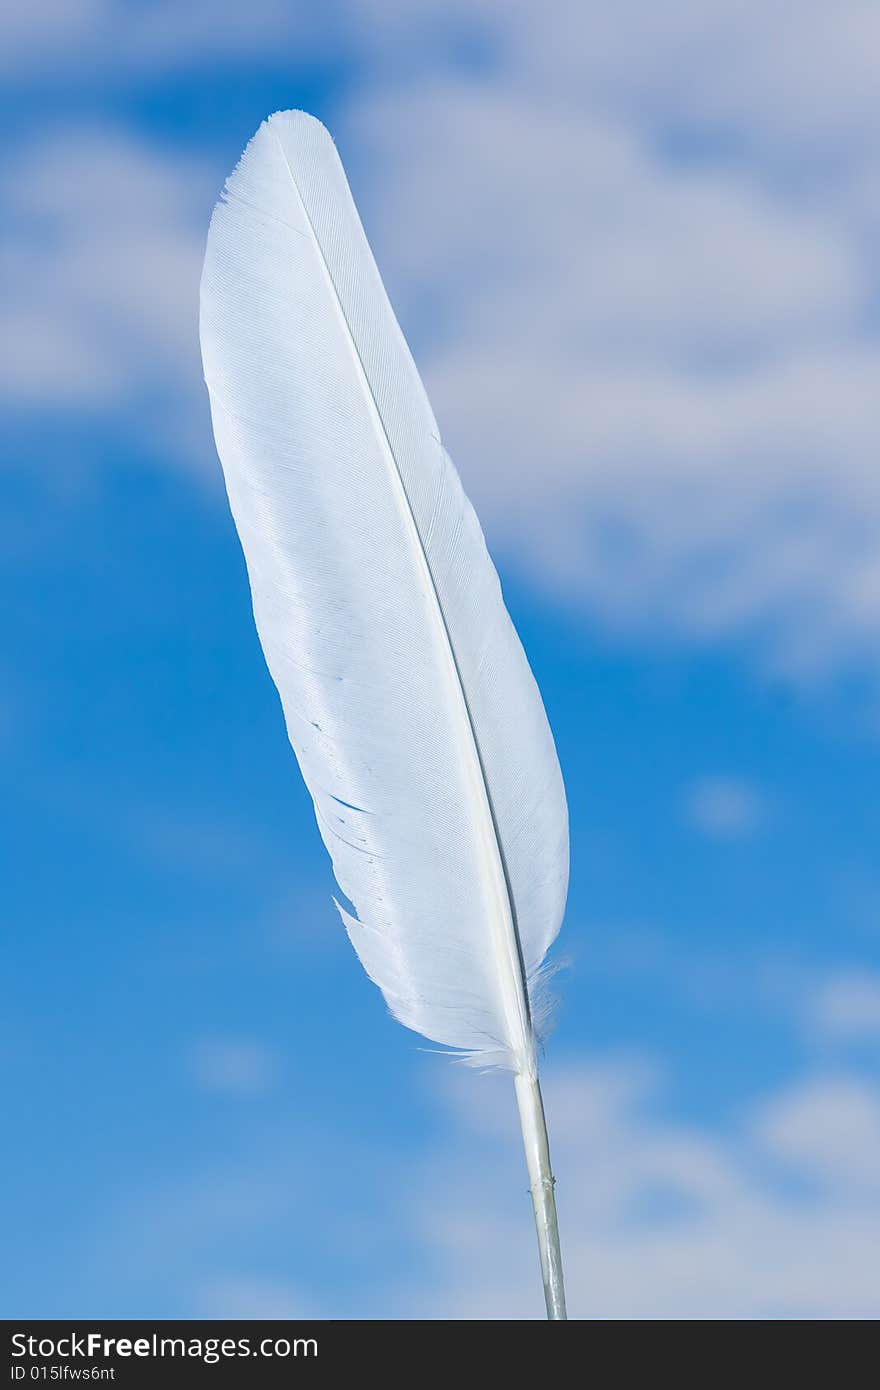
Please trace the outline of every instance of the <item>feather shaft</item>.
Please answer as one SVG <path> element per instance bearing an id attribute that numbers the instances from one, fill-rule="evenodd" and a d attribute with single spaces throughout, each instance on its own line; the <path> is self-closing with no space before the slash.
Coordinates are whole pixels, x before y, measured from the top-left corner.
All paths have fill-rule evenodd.
<path id="1" fill-rule="evenodd" d="M 516 1074 L 514 1080 L 535 1219 L 546 1308 L 548 1320 L 563 1320 L 567 1318 L 558 1222 L 555 1198 L 555 1180 L 552 1173 L 545 1113 L 538 1076 Z"/>
<path id="2" fill-rule="evenodd" d="M 388 473 L 412 551 L 414 565 L 430 597 L 429 611 L 437 627 L 451 699 L 455 704 L 461 747 L 466 750 L 469 782 L 474 803 L 478 808 L 478 824 L 495 907 L 489 918 L 495 936 L 503 1002 L 512 1054 L 525 1075 L 536 1075 L 534 1043 L 520 951 L 487 784 L 464 687 L 433 576 L 388 433 L 318 237 L 314 238 L 328 291 L 339 317 L 352 357 L 353 368 L 362 385 L 379 446 L 388 466 Z M 281 140 L 278 144 L 311 233 L 316 235 Z"/>

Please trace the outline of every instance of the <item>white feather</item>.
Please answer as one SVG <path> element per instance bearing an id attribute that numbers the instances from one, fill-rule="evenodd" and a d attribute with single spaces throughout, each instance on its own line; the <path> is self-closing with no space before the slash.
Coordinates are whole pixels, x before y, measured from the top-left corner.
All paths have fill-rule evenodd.
<path id="1" fill-rule="evenodd" d="M 358 913 L 339 909 L 360 959 L 401 1023 L 476 1060 L 535 1076 L 534 1021 L 540 966 L 561 925 L 568 875 L 567 811 L 555 749 L 537 687 L 506 609 L 478 522 L 441 440 L 426 394 L 387 298 L 333 144 L 323 126 L 302 112 L 285 112 L 263 124 L 231 176 L 212 220 L 202 283 L 201 340 L 216 441 L 250 578 L 257 629 L 339 886 Z"/>

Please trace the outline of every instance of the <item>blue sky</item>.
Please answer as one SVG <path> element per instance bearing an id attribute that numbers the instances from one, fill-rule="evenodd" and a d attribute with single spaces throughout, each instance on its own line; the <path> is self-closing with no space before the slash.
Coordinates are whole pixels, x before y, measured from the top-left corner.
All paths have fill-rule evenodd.
<path id="1" fill-rule="evenodd" d="M 871 66 L 880 20 L 870 4 L 802 5 L 796 34 L 768 4 L 561 6 L 551 26 L 534 0 L 405 5 L 153 5 L 53 0 L 50 17 L 22 9 L 3 18 L 5 144 L 2 195 L 5 637 L 0 739 L 10 783 L 3 813 L 6 998 L 0 1036 L 9 1128 L 0 1166 L 9 1247 L 5 1316 L 539 1316 L 541 1297 L 508 1083 L 463 1073 L 392 1022 L 350 950 L 330 901 L 331 877 L 252 626 L 245 575 L 213 452 L 196 346 L 197 282 L 209 209 L 243 145 L 270 110 L 305 105 L 335 133 L 392 299 L 423 370 L 444 435 L 481 515 L 556 734 L 572 815 L 572 876 L 558 1022 L 545 1069 L 574 1317 L 876 1317 L 880 1284 L 880 801 L 880 489 L 876 476 L 880 182 Z"/>

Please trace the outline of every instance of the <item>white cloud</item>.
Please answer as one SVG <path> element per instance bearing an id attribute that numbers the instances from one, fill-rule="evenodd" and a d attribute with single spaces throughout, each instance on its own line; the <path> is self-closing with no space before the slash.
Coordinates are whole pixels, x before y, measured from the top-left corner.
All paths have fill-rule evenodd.
<path id="1" fill-rule="evenodd" d="M 824 1035 L 840 1039 L 880 1038 L 880 973 L 864 969 L 855 969 L 832 974 L 814 990 L 809 1007 L 809 1021 Z"/>
<path id="2" fill-rule="evenodd" d="M 871 294 L 872 270 L 854 229 L 823 205 L 802 205 L 741 166 L 690 167 L 657 152 L 635 129 L 555 98 L 545 103 L 498 78 L 473 84 L 445 82 L 362 101 L 344 128 L 353 144 L 367 142 L 372 177 L 365 184 L 367 222 L 406 324 L 412 323 L 443 430 L 498 545 L 506 547 L 540 579 L 620 626 L 662 626 L 702 639 L 743 633 L 761 638 L 774 665 L 801 673 L 869 652 L 880 622 L 880 486 L 872 463 L 880 435 L 871 402 L 880 358 L 877 340 L 861 331 L 862 306 Z"/>
<path id="3" fill-rule="evenodd" d="M 4 228 L 0 242 L 0 271 L 5 289 L 0 334 L 3 345 L 0 390 L 10 400 L 39 409 L 71 404 L 101 410 L 142 401 L 155 392 L 191 407 L 200 388 L 197 330 L 198 283 L 212 180 L 198 161 L 171 158 L 136 138 L 116 131 L 76 127 L 37 134 L 28 146 L 9 155 L 4 173 Z"/>
<path id="4" fill-rule="evenodd" d="M 202 1038 L 192 1047 L 189 1058 L 190 1069 L 194 1080 L 201 1089 L 241 1096 L 257 1095 L 271 1089 L 278 1074 L 278 1059 L 272 1050 L 259 1041 L 247 1038 Z"/>
<path id="5" fill-rule="evenodd" d="M 786 0 L 717 0 L 709 7 L 697 0 L 672 0 L 661 8 L 645 0 L 630 0 L 586 12 L 579 0 L 557 0 L 550 25 L 543 7 L 530 0 L 424 0 L 417 10 L 405 0 L 355 0 L 353 11 L 368 20 L 377 55 L 389 54 L 386 76 L 404 53 L 410 62 L 434 53 L 443 63 L 464 46 L 490 56 L 512 85 L 530 97 L 608 113 L 661 137 L 675 131 L 713 136 L 723 144 L 719 153 L 763 163 L 779 159 L 819 169 L 824 180 L 834 176 L 826 161 L 831 152 L 848 163 L 863 157 L 866 142 L 874 138 L 873 116 L 875 77 L 871 56 L 880 41 L 880 16 L 872 0 L 843 0 L 831 10 L 822 0 L 800 0 L 795 24 Z"/>
<path id="6" fill-rule="evenodd" d="M 838 1202 L 859 1204 L 863 1193 L 871 1193 L 875 1201 L 880 1195 L 880 1092 L 868 1085 L 847 1076 L 812 1079 L 790 1094 L 775 1098 L 759 1115 L 757 1120 L 758 1134 L 770 1152 L 797 1172 L 817 1179 L 836 1193 Z"/>
<path id="7" fill-rule="evenodd" d="M 183 1155 L 178 1174 L 159 1180 L 152 1167 L 141 1189 L 104 1208 L 101 1229 L 86 1232 L 87 1249 L 77 1255 L 79 1308 L 107 1309 L 107 1270 L 126 1269 L 135 1294 L 121 1286 L 118 1297 L 169 1310 L 165 1316 L 246 1317 L 541 1318 L 542 1294 L 511 1081 L 440 1066 L 442 1111 L 425 1140 L 382 1150 L 355 1127 L 316 1133 L 300 1114 L 249 1133 L 247 1146 L 193 1171 Z M 571 1317 L 625 1319 L 875 1318 L 880 1310 L 880 1090 L 854 1073 L 804 1075 L 800 1081 L 752 1098 L 741 1110 L 710 1122 L 687 1120 L 665 1101 L 656 1064 L 638 1059 L 581 1057 L 547 1069 L 544 1089 L 551 1130 Z M 139 1253 L 136 1271 L 122 1257 L 135 1246 Z M 305 1214 L 300 1194 L 308 1190 L 312 1204 Z"/>
<path id="8" fill-rule="evenodd" d="M 726 776 L 712 776 L 699 779 L 691 785 L 686 794 L 685 807 L 688 819 L 694 828 L 708 837 L 724 839 L 742 838 L 751 834 L 759 827 L 765 812 L 764 800 L 759 790 L 743 779 Z"/>
<path id="9" fill-rule="evenodd" d="M 868 1318 L 880 1312 L 880 1211 L 876 1183 L 880 1143 L 880 1096 L 869 1084 L 850 1077 L 830 1083 L 810 1078 L 753 1106 L 738 1125 L 715 1131 L 659 1116 L 644 1068 L 584 1061 L 551 1076 L 546 1091 L 553 1143 L 571 1317 L 607 1319 Z M 468 1096 L 459 1114 L 464 1133 L 456 1150 L 442 1153 L 422 1199 L 421 1228 L 439 1263 L 440 1275 L 412 1304 L 414 1316 L 519 1318 L 541 1316 L 541 1295 L 527 1201 L 507 1202 L 511 1189 L 524 1186 L 509 1096 L 499 1091 L 498 1106 Z M 492 1181 L 461 1182 L 466 1172 L 492 1175 Z M 818 1177 L 822 1186 L 803 1192 L 803 1183 Z"/>
<path id="10" fill-rule="evenodd" d="M 332 30 L 330 15 L 320 16 L 315 7 L 297 0 L 252 0 L 248 5 L 196 0 L 182 7 L 171 0 L 156 0 L 148 6 L 133 6 L 125 0 L 44 0 L 40 7 L 9 6 L 0 11 L 0 66 L 11 81 L 56 72 L 63 64 L 66 81 L 94 81 L 99 75 L 109 84 L 133 76 L 152 77 L 181 68 L 204 66 L 230 57 L 238 62 L 276 56 L 283 46 L 299 62 L 312 53 L 325 50 Z M 69 71 L 72 52 L 77 56 L 76 72 Z"/>
<path id="11" fill-rule="evenodd" d="M 445 434 L 497 548 L 540 583 L 618 628 L 664 630 L 702 642 L 747 637 L 769 667 L 804 677 L 856 661 L 875 667 L 880 619 L 880 425 L 873 405 L 880 358 L 876 311 L 880 201 L 872 62 L 880 16 L 865 0 L 802 4 L 795 26 L 781 4 L 675 1 L 661 12 L 643 0 L 627 0 L 599 14 L 564 0 L 550 25 L 536 0 L 458 0 L 306 7 L 259 0 L 249 8 L 158 5 L 136 15 L 116 0 L 54 0 L 52 24 L 7 16 L 6 50 L 19 78 L 60 57 L 81 72 L 158 76 L 170 67 L 324 51 L 348 62 L 359 78 L 339 99 L 336 131 L 392 294 L 423 366 Z M 23 403 L 116 411 L 163 394 L 169 404 L 151 413 L 163 460 L 210 456 L 195 333 L 198 267 L 210 203 L 237 150 L 195 166 L 124 134 L 68 127 L 39 129 L 4 178 L 5 393 Z"/>

